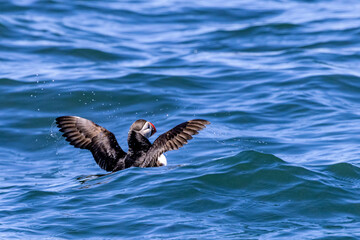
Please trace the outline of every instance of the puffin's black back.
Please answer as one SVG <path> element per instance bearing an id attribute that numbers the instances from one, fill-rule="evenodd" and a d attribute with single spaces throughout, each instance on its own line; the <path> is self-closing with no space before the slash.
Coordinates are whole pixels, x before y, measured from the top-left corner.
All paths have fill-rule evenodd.
<path id="1" fill-rule="evenodd" d="M 128 145 L 129 147 L 125 162 L 125 168 L 131 167 L 132 166 L 139 167 L 144 160 L 147 153 L 151 146 L 151 144 L 149 140 L 145 137 L 140 134 L 140 133 L 133 130 L 130 130 L 130 131 L 128 135 Z"/>

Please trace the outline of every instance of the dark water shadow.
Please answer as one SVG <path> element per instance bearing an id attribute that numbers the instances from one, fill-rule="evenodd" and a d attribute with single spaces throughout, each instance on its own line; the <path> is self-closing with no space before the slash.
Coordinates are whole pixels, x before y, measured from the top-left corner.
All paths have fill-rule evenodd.
<path id="1" fill-rule="evenodd" d="M 99 174 L 83 176 L 77 177 L 76 180 L 78 180 L 81 184 L 85 184 L 89 182 L 87 181 L 95 180 L 105 176 L 107 176 L 113 173 L 114 172 L 110 172 L 110 173 L 103 174 Z M 94 183 L 97 184 L 106 183 L 104 182 L 96 182 L 98 183 Z M 93 185 L 92 183 L 91 185 Z"/>

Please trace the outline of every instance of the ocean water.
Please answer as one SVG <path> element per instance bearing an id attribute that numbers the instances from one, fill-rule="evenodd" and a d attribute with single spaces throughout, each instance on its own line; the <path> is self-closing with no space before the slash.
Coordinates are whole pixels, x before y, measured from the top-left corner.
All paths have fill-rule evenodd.
<path id="1" fill-rule="evenodd" d="M 360 239 L 360 1 L 342 1 L 298 0 L 222 1 L 156 0 L 117 1 L 3 0 L 0 6 L 0 239 Z M 127 149 L 126 134 L 133 120 L 143 118 L 154 123 L 158 131 L 150 140 L 180 123 L 195 118 L 207 119 L 212 123 L 184 147 L 166 154 L 169 166 L 156 168 L 131 168 L 109 175 L 97 166 L 90 153 L 70 146 L 56 129 L 54 118 L 63 115 L 76 115 L 90 119 L 114 133 L 123 149 Z"/>

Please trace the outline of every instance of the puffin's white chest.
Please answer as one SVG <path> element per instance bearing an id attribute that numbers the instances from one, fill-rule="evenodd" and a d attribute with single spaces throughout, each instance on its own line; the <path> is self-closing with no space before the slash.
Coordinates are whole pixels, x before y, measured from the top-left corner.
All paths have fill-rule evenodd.
<path id="1" fill-rule="evenodd" d="M 165 154 L 161 154 L 158 159 L 158 162 L 160 166 L 167 166 L 167 160 L 165 156 L 163 155 Z"/>

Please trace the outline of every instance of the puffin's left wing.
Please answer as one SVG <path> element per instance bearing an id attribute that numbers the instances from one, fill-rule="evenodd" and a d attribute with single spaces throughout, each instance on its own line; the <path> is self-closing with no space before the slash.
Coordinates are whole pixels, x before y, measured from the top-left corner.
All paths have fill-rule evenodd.
<path id="1" fill-rule="evenodd" d="M 160 155 L 168 151 L 178 149 L 187 143 L 187 141 L 192 139 L 192 135 L 196 135 L 201 130 L 207 126 L 210 122 L 206 120 L 200 119 L 195 119 L 180 124 L 163 134 L 158 137 L 154 142 L 147 153 L 145 160 L 139 167 L 150 167 L 157 166 L 157 160 Z"/>
<path id="2" fill-rule="evenodd" d="M 86 149 L 91 151 L 96 162 L 101 168 L 107 171 L 113 171 L 117 165 L 119 159 L 124 157 L 126 154 L 121 148 L 116 139 L 113 133 L 102 127 L 87 119 L 75 116 L 64 116 L 56 118 L 56 123 L 60 129 L 59 131 L 64 133 L 63 135 L 70 144 L 77 148 Z"/>

